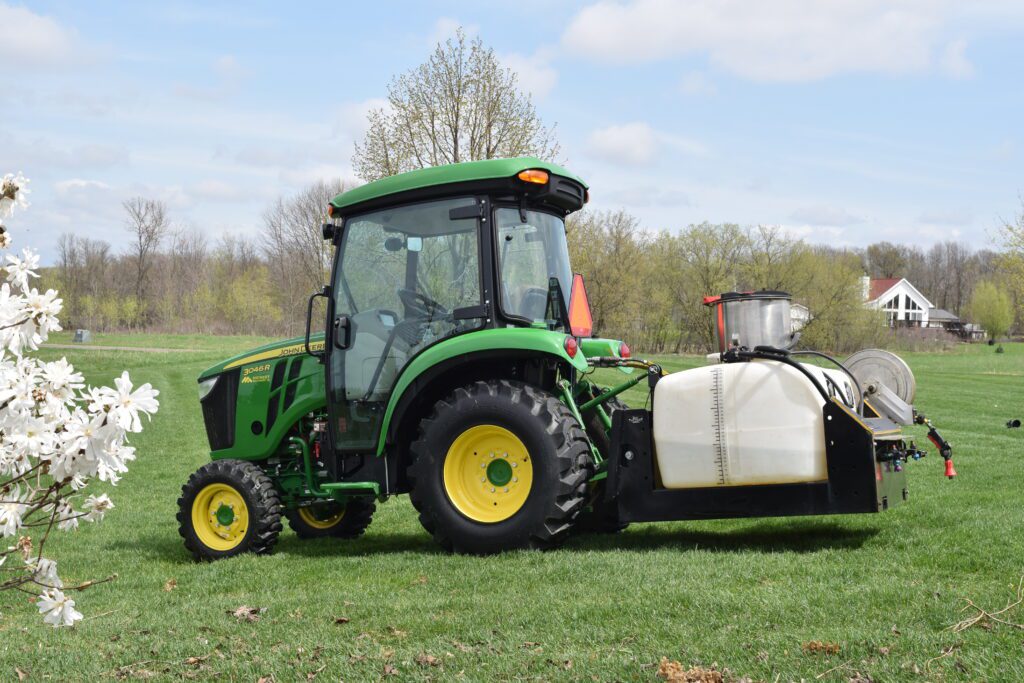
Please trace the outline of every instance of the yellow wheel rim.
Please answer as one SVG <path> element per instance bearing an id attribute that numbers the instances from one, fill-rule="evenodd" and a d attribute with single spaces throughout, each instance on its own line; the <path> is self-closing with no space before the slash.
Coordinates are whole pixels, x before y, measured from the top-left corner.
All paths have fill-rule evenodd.
<path id="1" fill-rule="evenodd" d="M 240 492 L 228 484 L 214 483 L 206 486 L 197 495 L 192 506 L 192 524 L 198 538 L 206 547 L 219 551 L 227 551 L 236 548 L 243 540 L 249 527 L 248 508 Z"/>
<path id="2" fill-rule="evenodd" d="M 333 514 L 325 515 L 322 510 L 317 510 L 311 507 L 305 507 L 298 510 L 298 514 L 301 520 L 310 527 L 321 530 L 330 529 L 341 521 L 345 514 L 345 509 L 343 508 Z"/>
<path id="3" fill-rule="evenodd" d="M 531 490 L 533 478 L 532 463 L 529 453 L 521 440 L 510 431 L 500 426 L 486 424 L 472 427 L 460 434 L 450 446 L 444 461 L 443 480 L 446 493 L 454 506 L 469 519 L 484 523 L 496 523 L 511 518 L 524 504 Z"/>

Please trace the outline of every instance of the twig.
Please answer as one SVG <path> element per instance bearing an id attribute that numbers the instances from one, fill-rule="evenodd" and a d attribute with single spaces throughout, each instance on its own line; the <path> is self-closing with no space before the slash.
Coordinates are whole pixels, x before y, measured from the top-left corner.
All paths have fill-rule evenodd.
<path id="1" fill-rule="evenodd" d="M 844 668 L 851 664 L 853 660 L 849 660 L 846 662 L 842 663 L 823 672 L 817 675 L 815 679 L 820 679 L 828 674 L 837 670 L 841 668 Z"/>
<path id="2" fill-rule="evenodd" d="M 959 633 L 972 627 L 987 619 L 1024 631 L 1024 624 L 1015 623 L 998 617 L 1024 602 L 1024 576 L 1022 576 L 1016 591 L 1016 600 L 1008 604 L 1003 608 L 997 611 L 989 612 L 978 606 L 971 599 L 965 598 L 966 605 L 962 608 L 961 612 L 971 608 L 978 611 L 973 615 L 947 628 L 955 633 Z"/>
<path id="3" fill-rule="evenodd" d="M 927 670 L 932 662 L 936 661 L 949 656 L 958 649 L 961 645 L 957 644 L 955 645 L 951 645 L 944 648 L 942 654 L 938 656 L 928 660 L 925 663 L 925 669 Z"/>
<path id="4" fill-rule="evenodd" d="M 117 609 L 89 616 L 83 619 L 86 620 L 94 619 L 109 615 L 119 611 L 119 609 Z"/>

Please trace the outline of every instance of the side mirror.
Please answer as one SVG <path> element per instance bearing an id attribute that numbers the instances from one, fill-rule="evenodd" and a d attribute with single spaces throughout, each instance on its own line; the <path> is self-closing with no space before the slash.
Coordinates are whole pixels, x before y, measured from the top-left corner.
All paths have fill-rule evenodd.
<path id="1" fill-rule="evenodd" d="M 330 293 L 330 287 L 324 286 L 322 290 L 311 295 L 308 301 L 304 344 L 305 352 L 310 355 L 322 359 L 325 355 L 325 349 L 323 344 L 320 344 L 320 350 L 314 351 L 311 347 L 310 339 L 311 333 L 311 322 L 314 303 L 317 298 L 329 299 Z"/>
<path id="2" fill-rule="evenodd" d="M 333 241 L 336 230 L 336 226 L 332 223 L 324 223 L 321 227 L 322 234 L 324 241 Z"/>

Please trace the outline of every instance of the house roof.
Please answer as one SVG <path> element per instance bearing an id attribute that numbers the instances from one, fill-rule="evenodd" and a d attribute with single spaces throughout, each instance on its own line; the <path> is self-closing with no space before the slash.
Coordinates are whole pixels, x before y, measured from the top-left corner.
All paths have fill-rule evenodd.
<path id="1" fill-rule="evenodd" d="M 934 321 L 942 321 L 957 322 L 960 320 L 958 316 L 944 309 L 938 308 L 931 308 L 929 311 L 929 318 Z"/>
<path id="2" fill-rule="evenodd" d="M 914 285 L 904 278 L 884 278 L 882 279 L 871 279 L 869 290 L 869 302 L 877 301 L 892 289 L 901 283 L 906 283 L 906 286 L 923 302 L 926 309 L 931 309 L 935 307 Z"/>
<path id="3" fill-rule="evenodd" d="M 873 301 L 876 300 L 898 283 L 899 283 L 902 278 L 882 278 L 878 279 L 870 279 L 869 300 Z"/>

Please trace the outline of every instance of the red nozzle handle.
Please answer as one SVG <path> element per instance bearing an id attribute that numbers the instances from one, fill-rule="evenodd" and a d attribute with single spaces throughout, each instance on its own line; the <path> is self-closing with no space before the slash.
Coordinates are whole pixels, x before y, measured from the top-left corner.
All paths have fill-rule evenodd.
<path id="1" fill-rule="evenodd" d="M 957 474 L 952 460 L 951 458 L 945 461 L 945 476 L 950 479 L 954 478 Z"/>

